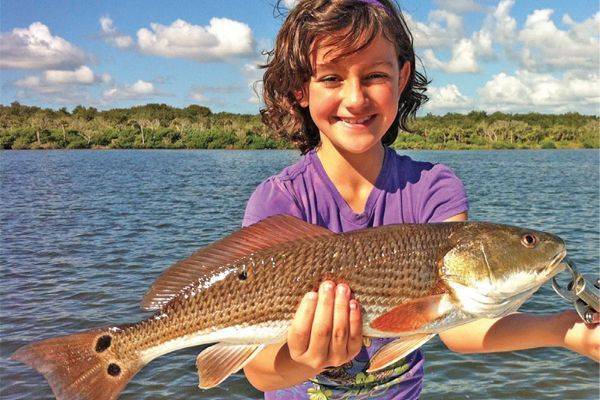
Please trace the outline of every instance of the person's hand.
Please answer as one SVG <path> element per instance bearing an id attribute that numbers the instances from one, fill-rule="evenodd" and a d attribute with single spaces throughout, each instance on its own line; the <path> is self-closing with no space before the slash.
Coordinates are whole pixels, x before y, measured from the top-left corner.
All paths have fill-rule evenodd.
<path id="1" fill-rule="evenodd" d="M 290 356 L 295 362 L 305 365 L 315 370 L 319 373 L 326 367 L 339 366 L 353 359 L 360 351 L 362 344 L 362 320 L 359 304 L 355 299 L 351 299 L 350 288 L 345 284 L 336 285 L 330 281 L 326 281 L 321 284 L 318 292 L 309 292 L 304 296 L 292 322 L 288 334 L 288 348 Z"/>
<path id="2" fill-rule="evenodd" d="M 573 310 L 569 310 L 557 315 L 560 324 L 565 327 L 565 333 L 563 337 L 563 347 L 569 349 L 592 359 L 596 361 L 600 361 L 600 324 L 589 325 L 583 322 L 577 313 Z"/>

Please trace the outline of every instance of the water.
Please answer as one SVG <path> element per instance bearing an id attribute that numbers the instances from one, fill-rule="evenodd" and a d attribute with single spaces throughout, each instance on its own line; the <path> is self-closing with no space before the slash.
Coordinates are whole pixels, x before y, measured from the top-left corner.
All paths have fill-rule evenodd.
<path id="1" fill-rule="evenodd" d="M 246 201 L 257 183 L 298 159 L 294 151 L 25 151 L 0 153 L 0 261 L 2 280 L 0 287 L 0 398 L 5 400 L 54 398 L 43 378 L 31 369 L 6 359 L 16 348 L 31 341 L 110 324 L 128 323 L 146 316 L 139 308 L 139 301 L 151 283 L 165 267 L 239 227 Z M 575 151 L 524 151 L 408 152 L 413 158 L 446 163 L 464 180 L 471 202 L 470 218 L 522 225 L 555 232 L 566 240 L 570 254 L 581 270 L 598 273 L 599 249 L 599 152 L 579 150 Z M 490 355 L 461 355 L 450 352 L 436 339 L 426 345 L 426 378 L 423 399 L 505 399 L 524 398 L 547 399 L 598 399 L 598 364 L 563 349 L 541 349 Z M 199 349 L 186 349 L 157 359 L 141 371 L 126 388 L 121 399 L 196 398 L 221 399 L 261 397 L 239 373 L 217 388 L 201 393 L 197 386 L 195 359 Z M 546 285 L 522 307 L 527 312 L 547 313 L 570 308 Z"/>

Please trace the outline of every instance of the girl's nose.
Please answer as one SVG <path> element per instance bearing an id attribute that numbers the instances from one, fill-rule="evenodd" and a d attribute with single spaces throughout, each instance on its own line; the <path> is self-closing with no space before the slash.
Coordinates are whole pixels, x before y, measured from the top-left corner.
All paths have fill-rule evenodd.
<path id="1" fill-rule="evenodd" d="M 346 80 L 342 93 L 343 99 L 343 103 L 349 110 L 355 109 L 359 109 L 365 106 L 368 101 L 368 96 L 365 90 L 366 88 L 362 85 L 360 80 Z"/>

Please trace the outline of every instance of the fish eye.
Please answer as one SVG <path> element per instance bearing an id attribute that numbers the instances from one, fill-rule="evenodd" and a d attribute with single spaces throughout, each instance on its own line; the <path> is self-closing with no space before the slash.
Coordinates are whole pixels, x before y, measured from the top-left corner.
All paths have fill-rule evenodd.
<path id="1" fill-rule="evenodd" d="M 521 242 L 525 247 L 529 248 L 533 248 L 537 245 L 538 241 L 537 237 L 534 234 L 530 233 L 525 233 L 521 238 Z"/>

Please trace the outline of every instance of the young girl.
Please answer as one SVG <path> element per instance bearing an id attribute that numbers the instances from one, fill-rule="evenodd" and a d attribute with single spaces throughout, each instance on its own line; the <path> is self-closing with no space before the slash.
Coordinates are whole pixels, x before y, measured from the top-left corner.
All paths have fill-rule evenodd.
<path id="1" fill-rule="evenodd" d="M 264 123 L 296 142 L 303 155 L 299 161 L 259 185 L 248 202 L 243 225 L 248 226 L 272 215 L 287 214 L 338 232 L 399 223 L 420 223 L 467 220 L 468 203 L 463 185 L 453 172 L 443 165 L 415 161 L 387 147 L 394 142 L 399 128 L 408 129 L 407 121 L 425 100 L 426 78 L 415 70 L 415 57 L 410 33 L 397 6 L 388 0 L 301 0 L 288 15 L 277 37 L 275 48 L 264 73 L 264 99 L 266 107 L 262 112 Z M 306 293 L 289 330 L 287 343 L 269 346 L 245 368 L 246 377 L 269 399 L 320 398 L 417 399 L 422 389 L 423 357 L 420 349 L 384 370 L 374 374 L 365 373 L 369 359 L 389 339 L 365 339 L 363 344 L 360 308 L 347 285 L 327 281 L 322 283 L 318 293 Z M 498 320 L 482 320 L 442 333 L 441 338 L 450 349 L 461 352 L 482 352 L 505 351 L 544 346 L 564 346 L 598 359 L 599 330 L 586 328 L 573 311 L 555 316 L 534 316 L 514 314 Z"/>

